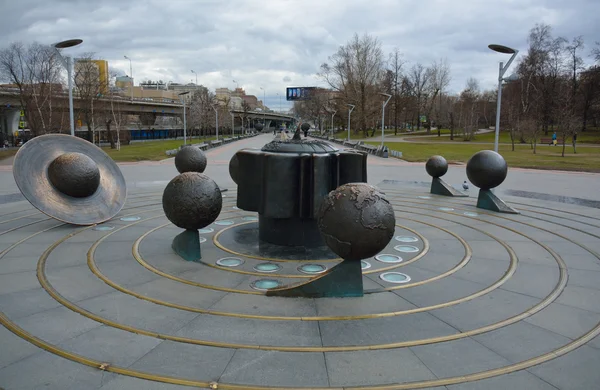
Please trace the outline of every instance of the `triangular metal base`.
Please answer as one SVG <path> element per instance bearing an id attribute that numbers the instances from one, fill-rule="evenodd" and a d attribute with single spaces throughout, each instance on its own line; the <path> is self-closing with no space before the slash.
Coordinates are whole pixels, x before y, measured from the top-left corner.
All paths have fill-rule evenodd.
<path id="1" fill-rule="evenodd" d="M 199 236 L 199 232 L 196 230 L 186 230 L 174 238 L 172 242 L 172 249 L 182 258 L 187 261 L 191 261 L 196 262 L 201 259 L 201 252 Z"/>
<path id="2" fill-rule="evenodd" d="M 489 190 L 480 189 L 478 198 L 477 207 L 483 209 L 504 213 L 515 214 L 520 214 L 520 212 L 514 209 L 508 205 Z"/>
<path id="3" fill-rule="evenodd" d="M 431 193 L 433 194 L 446 196 L 459 197 L 468 197 L 469 195 L 455 189 L 440 178 L 433 177 L 431 187 Z"/>
<path id="4" fill-rule="evenodd" d="M 267 290 L 266 295 L 269 296 L 292 297 L 310 297 L 314 298 L 325 297 L 363 297 L 362 269 L 360 260 L 345 260 L 325 273 L 306 282 L 279 288 Z"/>

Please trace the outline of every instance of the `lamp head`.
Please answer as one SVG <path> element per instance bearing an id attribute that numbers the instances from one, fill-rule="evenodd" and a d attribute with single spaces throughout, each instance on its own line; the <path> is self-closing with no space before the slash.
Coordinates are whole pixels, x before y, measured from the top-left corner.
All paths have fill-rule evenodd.
<path id="1" fill-rule="evenodd" d="M 513 54 L 517 51 L 515 49 L 502 45 L 495 44 L 492 44 L 488 45 L 488 48 L 494 51 L 505 54 Z"/>
<path id="2" fill-rule="evenodd" d="M 58 49 L 68 48 L 71 47 L 81 44 L 83 41 L 82 39 L 69 39 L 71 40 L 67 40 L 56 43 L 53 46 Z"/>

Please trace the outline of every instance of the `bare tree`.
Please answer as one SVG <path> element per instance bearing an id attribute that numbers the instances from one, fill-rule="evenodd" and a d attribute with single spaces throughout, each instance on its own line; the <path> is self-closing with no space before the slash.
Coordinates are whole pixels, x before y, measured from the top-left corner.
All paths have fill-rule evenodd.
<path id="1" fill-rule="evenodd" d="M 441 59 L 438 61 L 434 61 L 428 70 L 430 77 L 429 81 L 430 97 L 428 107 L 425 114 L 429 117 L 436 102 L 436 97 L 439 97 L 435 111 L 435 121 L 437 125 L 438 132 L 438 136 L 441 136 L 441 119 L 442 95 L 444 91 L 448 86 L 451 80 L 450 71 L 450 67 L 446 59 Z"/>
<path id="2" fill-rule="evenodd" d="M 427 89 L 431 75 L 431 73 L 421 63 L 417 63 L 409 70 L 407 81 L 410 89 L 415 100 L 415 105 L 417 126 L 417 130 L 420 130 L 421 122 L 420 118 L 421 114 L 424 110 L 424 105 L 427 100 Z"/>
<path id="3" fill-rule="evenodd" d="M 402 83 L 403 77 L 402 72 L 402 68 L 405 62 L 402 58 L 402 55 L 397 47 L 389 54 L 388 65 L 388 74 L 390 75 L 392 87 L 393 103 L 392 107 L 394 114 L 394 134 L 397 135 L 398 129 L 398 117 L 401 109 L 400 104 L 400 94 L 402 91 Z"/>
<path id="4" fill-rule="evenodd" d="M 578 82 L 577 78 L 578 72 L 583 69 L 583 60 L 577 51 L 583 50 L 584 46 L 583 36 L 578 36 L 572 39 L 571 44 L 566 47 L 566 51 L 568 52 L 569 58 L 572 81 L 572 96 L 576 95 L 578 87 Z"/>
<path id="5" fill-rule="evenodd" d="M 107 93 L 106 85 L 102 85 L 102 81 L 107 82 L 108 80 L 102 80 L 99 67 L 94 61 L 95 53 L 86 53 L 76 61 L 75 65 L 74 80 L 79 102 L 79 114 L 82 118 L 88 130 L 88 140 L 92 142 L 92 137 L 95 126 L 99 126 L 99 119 L 98 102 L 101 97 Z"/>
<path id="6" fill-rule="evenodd" d="M 354 104 L 356 108 L 354 115 L 358 124 L 357 128 L 365 132 L 367 136 L 367 125 L 375 116 L 378 110 L 373 105 L 382 75 L 383 65 L 383 53 L 381 49 L 381 44 L 378 39 L 367 34 L 360 36 L 356 33 L 353 38 L 345 45 L 339 48 L 337 52 L 329 58 L 330 63 L 322 63 L 320 76 L 336 91 L 342 92 L 342 99 L 347 103 Z"/>
<path id="7" fill-rule="evenodd" d="M 470 141 L 473 137 L 475 132 L 478 127 L 479 118 L 478 103 L 480 97 L 479 84 L 477 80 L 473 78 L 468 78 L 465 88 L 461 93 L 459 103 L 461 106 L 461 116 L 464 130 L 463 141 Z"/>
<path id="8" fill-rule="evenodd" d="M 7 48 L 0 50 L 0 78 L 14 85 L 19 91 L 19 98 L 21 107 L 25 114 L 25 118 L 33 136 L 62 130 L 63 124 L 58 118 L 63 119 L 56 107 L 56 99 L 62 91 L 61 78 L 61 67 L 57 55 L 51 47 L 35 43 L 26 46 L 20 42 L 13 43 Z"/>

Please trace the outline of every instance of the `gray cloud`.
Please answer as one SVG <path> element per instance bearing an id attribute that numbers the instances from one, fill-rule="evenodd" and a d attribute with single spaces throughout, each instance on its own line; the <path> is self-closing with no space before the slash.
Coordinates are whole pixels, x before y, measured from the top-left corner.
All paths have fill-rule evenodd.
<path id="1" fill-rule="evenodd" d="M 553 26 L 555 35 L 570 38 L 583 34 L 588 51 L 595 41 L 600 41 L 600 32 L 595 19 L 600 12 L 598 0 L 499 0 L 493 3 L 476 0 L 449 2 L 442 0 L 428 0 L 416 2 L 349 0 L 292 0 L 267 3 L 247 0 L 211 1 L 194 2 L 186 1 L 133 0 L 129 1 L 105 0 L 94 2 L 79 0 L 22 0 L 2 2 L 0 16 L 0 33 L 4 44 L 14 41 L 50 43 L 74 37 L 84 38 L 84 44 L 70 50 L 74 55 L 92 51 L 109 62 L 110 66 L 128 74 L 129 63 L 123 56 L 132 58 L 135 80 L 160 79 L 186 83 L 195 78 L 190 69 L 197 71 L 199 82 L 209 87 L 235 87 L 234 79 L 248 92 L 262 98 L 265 87 L 267 104 L 278 108 L 279 97 L 292 82 L 296 86 L 325 85 L 316 75 L 320 65 L 354 34 L 366 32 L 378 37 L 386 53 L 397 47 L 404 53 L 407 68 L 418 62 L 425 64 L 446 57 L 452 70 L 451 90 L 456 92 L 462 89 L 468 77 L 478 78 L 482 88 L 493 88 L 496 79 L 497 62 L 508 59 L 487 49 L 488 43 L 502 43 L 526 52 L 528 31 L 536 23 L 547 23 Z"/>

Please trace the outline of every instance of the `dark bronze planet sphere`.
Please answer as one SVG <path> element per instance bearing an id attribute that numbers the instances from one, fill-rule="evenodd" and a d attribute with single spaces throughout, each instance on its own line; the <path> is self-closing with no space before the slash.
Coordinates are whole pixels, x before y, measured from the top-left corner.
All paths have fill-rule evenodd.
<path id="1" fill-rule="evenodd" d="M 370 257 L 375 255 L 385 248 L 392 238 L 395 230 L 395 216 L 393 208 L 382 192 L 375 187 L 365 183 L 347 183 L 332 191 L 326 196 L 319 210 L 317 218 L 319 230 L 326 243 L 330 249 L 345 260 L 358 260 Z"/>
<path id="2" fill-rule="evenodd" d="M 306 131 L 310 130 L 311 127 L 309 123 L 305 122 L 303 124 L 302 122 L 301 129 L 302 131 Z"/>
<path id="3" fill-rule="evenodd" d="M 186 172 L 177 176 L 169 182 L 164 191 L 162 201 L 165 214 L 170 221 L 177 226 L 184 229 L 195 230 L 200 229 L 214 222 L 220 213 L 222 206 L 222 197 L 221 192 L 217 184 L 210 178 L 204 174 L 196 172 Z"/>
<path id="4" fill-rule="evenodd" d="M 429 175 L 435 178 L 438 178 L 442 176 L 447 173 L 448 167 L 448 163 L 444 157 L 438 155 L 434 155 L 429 158 L 426 163 L 426 170 Z"/>
<path id="5" fill-rule="evenodd" d="M 264 126 L 263 125 L 262 123 L 256 123 L 254 126 L 254 128 L 258 131 L 262 131 Z"/>
<path id="6" fill-rule="evenodd" d="M 95 193 L 99 186 L 100 182 L 100 172 L 96 162 L 83 153 L 73 152 L 58 155 L 48 166 L 48 176 L 49 180 L 54 187 L 62 193 L 76 198 L 87 197 Z"/>
<path id="7" fill-rule="evenodd" d="M 203 151 L 197 147 L 191 145 L 186 147 L 181 148 L 177 153 L 175 159 L 175 164 L 176 168 L 180 173 L 189 172 L 196 172 L 203 173 L 206 168 L 207 164 L 207 159 Z"/>
<path id="8" fill-rule="evenodd" d="M 473 155 L 467 163 L 466 169 L 467 177 L 473 184 L 481 189 L 490 189 L 499 186 L 506 178 L 508 169 L 507 164 L 503 157 L 499 154 L 490 150 L 483 150 Z"/>

